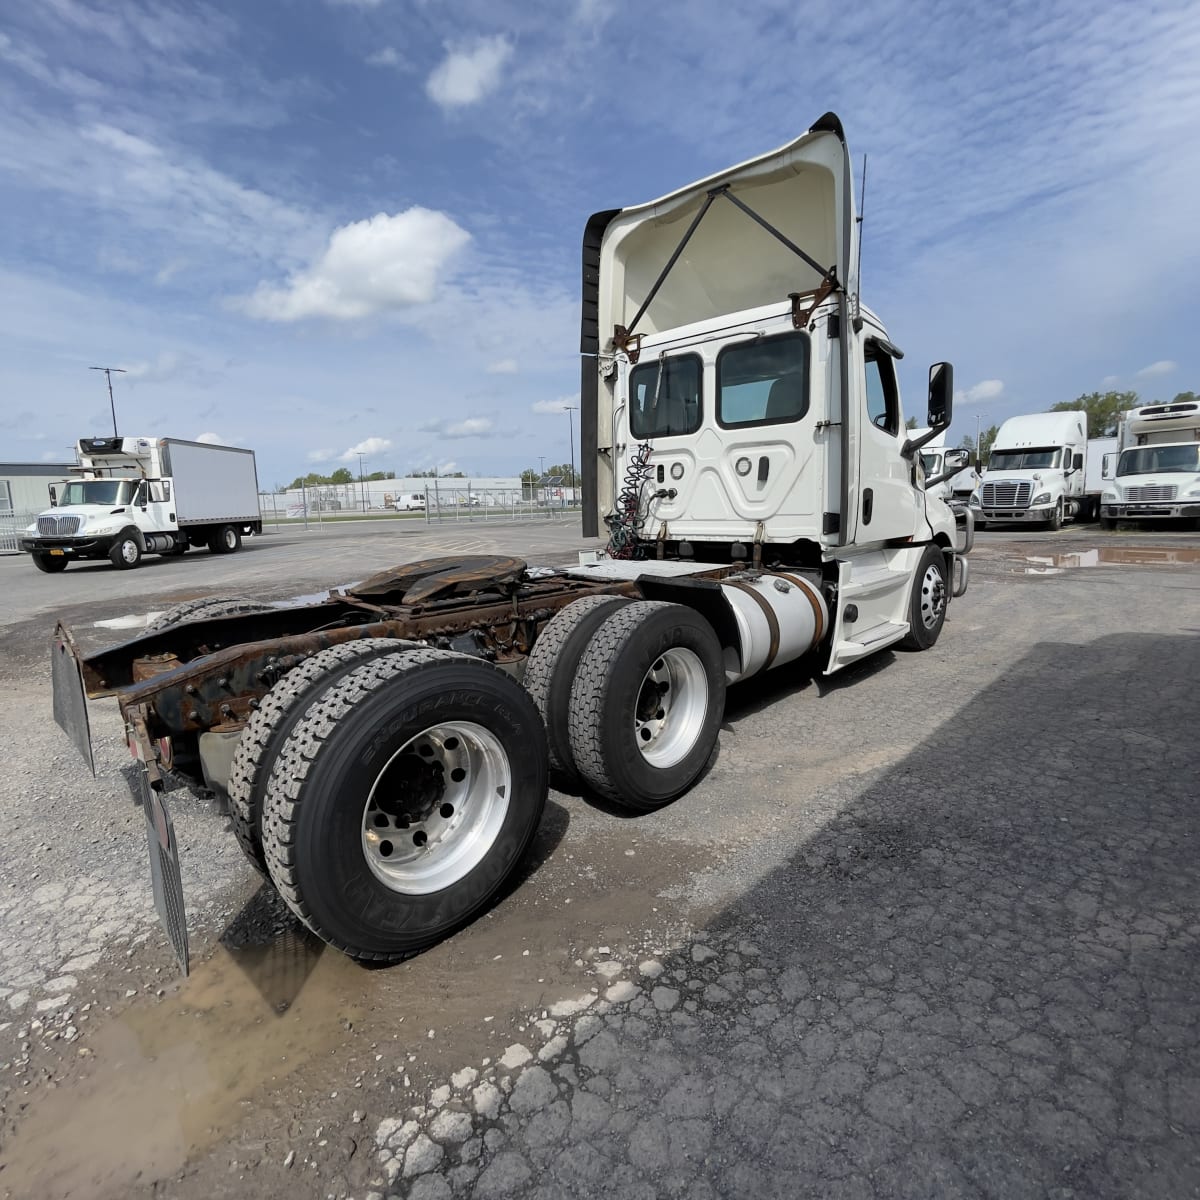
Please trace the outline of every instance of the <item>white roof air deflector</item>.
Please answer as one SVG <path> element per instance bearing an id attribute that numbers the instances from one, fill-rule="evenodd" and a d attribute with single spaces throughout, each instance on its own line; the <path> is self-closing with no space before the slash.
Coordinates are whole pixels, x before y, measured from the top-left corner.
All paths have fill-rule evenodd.
<path id="1" fill-rule="evenodd" d="M 830 292 L 840 288 L 853 298 L 857 289 L 855 250 L 856 236 L 847 152 L 836 117 L 826 116 L 808 132 L 786 146 L 688 186 L 648 204 L 621 211 L 609 222 L 600 246 L 598 312 L 599 338 L 636 344 L 637 337 L 773 303 L 793 296 L 793 312 L 798 324 Z"/>

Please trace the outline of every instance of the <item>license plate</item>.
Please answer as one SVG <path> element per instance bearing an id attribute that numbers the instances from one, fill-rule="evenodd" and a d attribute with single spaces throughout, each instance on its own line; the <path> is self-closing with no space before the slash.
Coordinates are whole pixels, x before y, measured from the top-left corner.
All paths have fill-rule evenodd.
<path id="1" fill-rule="evenodd" d="M 52 556 L 64 556 L 64 551 L 61 549 L 51 549 L 48 553 Z"/>

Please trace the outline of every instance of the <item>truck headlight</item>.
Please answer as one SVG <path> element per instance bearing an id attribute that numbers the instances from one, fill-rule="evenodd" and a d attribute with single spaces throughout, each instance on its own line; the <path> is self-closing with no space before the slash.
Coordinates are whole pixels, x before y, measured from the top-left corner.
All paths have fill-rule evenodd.
<path id="1" fill-rule="evenodd" d="M 1031 502 L 1031 507 L 1035 507 L 1044 504 L 1049 504 L 1051 501 L 1051 495 L 1048 491 L 1037 494 Z"/>
<path id="2" fill-rule="evenodd" d="M 120 522 L 103 521 L 93 523 L 89 523 L 85 528 L 86 533 L 94 535 L 104 535 L 117 532 L 122 527 Z"/>
<path id="3" fill-rule="evenodd" d="M 24 531 L 26 534 L 33 535 L 38 534 L 36 521 L 27 526 Z"/>
<path id="4" fill-rule="evenodd" d="M 1118 491 L 1112 488 L 1103 490 L 1102 497 L 1102 503 L 1117 503 L 1121 500 Z"/>
<path id="5" fill-rule="evenodd" d="M 981 503 L 980 496 L 978 491 L 973 491 L 970 496 L 968 504 L 972 508 L 981 508 Z"/>

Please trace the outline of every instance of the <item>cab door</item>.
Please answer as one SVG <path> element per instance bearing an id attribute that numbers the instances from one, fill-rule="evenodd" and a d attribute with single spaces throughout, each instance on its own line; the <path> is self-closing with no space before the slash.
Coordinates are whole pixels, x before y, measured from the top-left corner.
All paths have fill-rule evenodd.
<path id="1" fill-rule="evenodd" d="M 913 484 L 913 465 L 900 452 L 908 436 L 902 414 L 892 346 L 868 324 L 864 325 L 857 401 L 860 418 L 858 489 L 858 526 L 855 541 L 859 544 L 909 538 L 916 533 L 925 499 Z"/>

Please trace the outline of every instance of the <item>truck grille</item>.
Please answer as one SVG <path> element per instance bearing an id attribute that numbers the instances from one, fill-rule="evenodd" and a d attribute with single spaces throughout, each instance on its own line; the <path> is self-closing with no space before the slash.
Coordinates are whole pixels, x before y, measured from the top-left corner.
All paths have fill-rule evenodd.
<path id="1" fill-rule="evenodd" d="M 1176 485 L 1144 485 L 1142 486 L 1130 486 L 1125 489 L 1125 499 L 1130 502 L 1142 502 L 1159 503 L 1172 501 L 1176 500 L 1177 490 Z"/>
<path id="2" fill-rule="evenodd" d="M 38 532 L 40 536 L 73 536 L 78 532 L 81 522 L 81 517 L 74 515 L 66 515 L 62 516 L 39 516 L 37 520 Z"/>
<path id="3" fill-rule="evenodd" d="M 1030 482 L 1003 481 L 999 482 L 983 483 L 981 491 L 981 503 L 984 508 L 1020 508 L 1027 507 L 1031 498 L 1032 486 Z"/>

